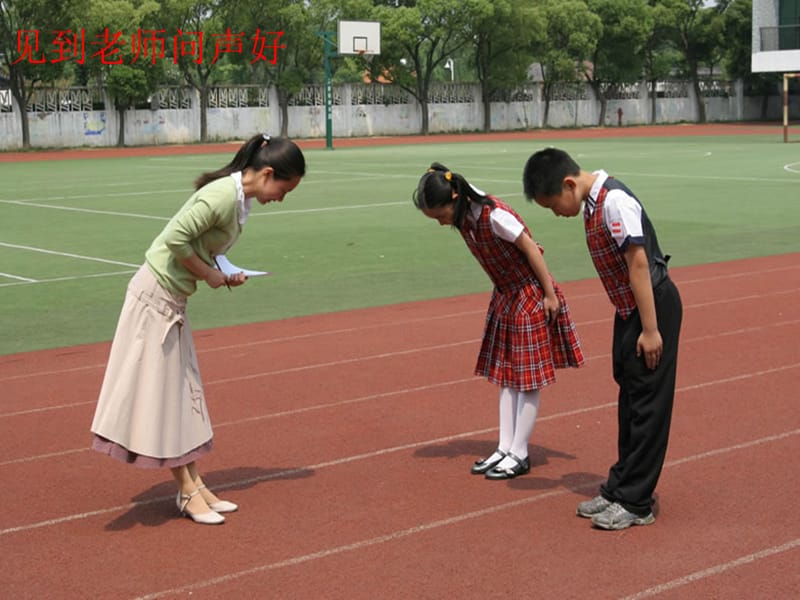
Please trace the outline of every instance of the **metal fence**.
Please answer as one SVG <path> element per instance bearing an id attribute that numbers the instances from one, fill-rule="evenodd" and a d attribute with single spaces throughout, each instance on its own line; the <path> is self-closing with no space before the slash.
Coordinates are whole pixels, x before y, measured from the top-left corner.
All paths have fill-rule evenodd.
<path id="1" fill-rule="evenodd" d="M 69 112 L 113 109 L 113 103 L 99 86 L 36 89 L 26 107 L 29 113 Z M 339 84 L 332 86 L 332 105 L 396 105 L 417 103 L 412 95 L 398 86 L 387 84 L 372 83 L 368 84 Z M 228 85 L 209 89 L 208 107 L 215 108 L 269 107 L 271 87 L 259 85 Z M 197 91 L 187 86 L 165 86 L 160 88 L 141 106 L 156 110 L 193 108 L 198 97 Z M 428 100 L 430 104 L 474 103 L 480 101 L 479 86 L 474 84 L 437 82 L 431 86 Z M 491 102 L 527 102 L 540 97 L 541 83 L 529 82 L 515 88 L 496 90 L 491 95 Z M 588 100 L 592 97 L 591 88 L 587 82 L 560 82 L 553 85 L 550 95 L 550 101 Z M 289 106 L 325 106 L 324 85 L 314 84 L 305 86 L 289 100 Z M 605 84 L 604 91 L 607 99 L 621 100 L 637 98 L 651 88 L 652 84 Z M 660 98 L 688 98 L 691 82 L 684 80 L 664 80 L 655 83 L 656 96 Z M 705 79 L 700 82 L 701 93 L 706 98 L 735 96 L 735 82 L 721 79 Z M 0 113 L 14 111 L 14 105 L 9 89 L 0 89 Z M 763 95 L 764 91 L 754 90 L 755 94 Z M 751 90 L 746 85 L 745 96 Z"/>

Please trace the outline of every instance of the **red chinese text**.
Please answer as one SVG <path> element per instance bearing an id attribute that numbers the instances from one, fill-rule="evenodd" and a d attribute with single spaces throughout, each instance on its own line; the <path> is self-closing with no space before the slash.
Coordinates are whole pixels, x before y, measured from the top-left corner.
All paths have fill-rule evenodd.
<path id="1" fill-rule="evenodd" d="M 251 56 L 250 64 L 262 61 L 274 65 L 278 62 L 278 51 L 287 48 L 281 41 L 284 31 L 264 31 L 257 29 L 254 35 L 248 36 L 243 32 L 232 32 L 229 27 L 222 33 L 212 33 L 207 36 L 201 31 L 185 31 L 178 29 L 174 35 L 168 35 L 164 29 L 152 30 L 139 29 L 127 38 L 120 30 L 115 32 L 107 28 L 92 36 L 83 29 L 78 31 L 66 30 L 53 31 L 45 35 L 38 30 L 17 30 L 17 57 L 12 64 L 26 62 L 33 65 L 71 61 L 77 64 L 85 64 L 87 57 L 87 46 L 90 53 L 87 58 L 97 60 L 104 65 L 133 64 L 147 62 L 154 65 L 159 60 L 170 59 L 176 64 L 185 58 L 197 64 L 203 64 L 205 48 L 211 58 L 210 63 L 215 64 L 224 54 L 244 54 L 247 41 L 252 40 L 252 44 L 249 48 Z M 213 55 L 211 50 L 209 40 L 213 40 Z"/>

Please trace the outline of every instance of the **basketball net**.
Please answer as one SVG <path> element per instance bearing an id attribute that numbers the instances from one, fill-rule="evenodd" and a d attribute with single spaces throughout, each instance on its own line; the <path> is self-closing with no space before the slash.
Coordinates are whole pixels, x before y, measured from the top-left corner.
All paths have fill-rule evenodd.
<path id="1" fill-rule="evenodd" d="M 361 49 L 357 51 L 357 55 L 368 64 L 370 64 L 374 55 L 371 53 L 367 53 L 365 49 Z"/>

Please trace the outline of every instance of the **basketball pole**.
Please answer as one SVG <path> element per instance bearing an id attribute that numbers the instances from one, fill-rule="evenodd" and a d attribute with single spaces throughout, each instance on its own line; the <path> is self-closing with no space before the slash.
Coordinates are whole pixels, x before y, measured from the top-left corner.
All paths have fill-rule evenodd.
<path id="1" fill-rule="evenodd" d="M 325 82 L 324 89 L 325 111 L 326 133 L 326 149 L 333 149 L 332 120 L 332 86 L 331 59 L 334 55 L 331 50 L 331 47 L 335 47 L 335 43 L 332 38 L 337 33 L 330 31 L 322 31 L 317 33 L 322 37 L 324 44 L 324 66 Z"/>
<path id="2" fill-rule="evenodd" d="M 783 79 L 783 91 L 782 95 L 783 113 L 783 140 L 786 144 L 788 140 L 788 77 L 784 72 Z"/>
<path id="3" fill-rule="evenodd" d="M 800 77 L 800 73 L 783 73 L 783 80 L 782 100 L 783 106 L 783 139 L 784 143 L 788 143 L 789 117 L 789 101 L 788 82 L 790 78 L 796 78 Z"/>

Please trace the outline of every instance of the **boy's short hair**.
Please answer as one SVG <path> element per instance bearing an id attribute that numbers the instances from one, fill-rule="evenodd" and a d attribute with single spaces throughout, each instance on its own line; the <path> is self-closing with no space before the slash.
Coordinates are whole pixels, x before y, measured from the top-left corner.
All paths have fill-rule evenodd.
<path id="1" fill-rule="evenodd" d="M 580 167 L 565 151 L 555 148 L 546 148 L 531 155 L 525 166 L 523 174 L 524 195 L 530 201 L 539 197 L 554 196 L 561 193 L 564 178 L 571 175 L 576 176 L 580 174 Z"/>

